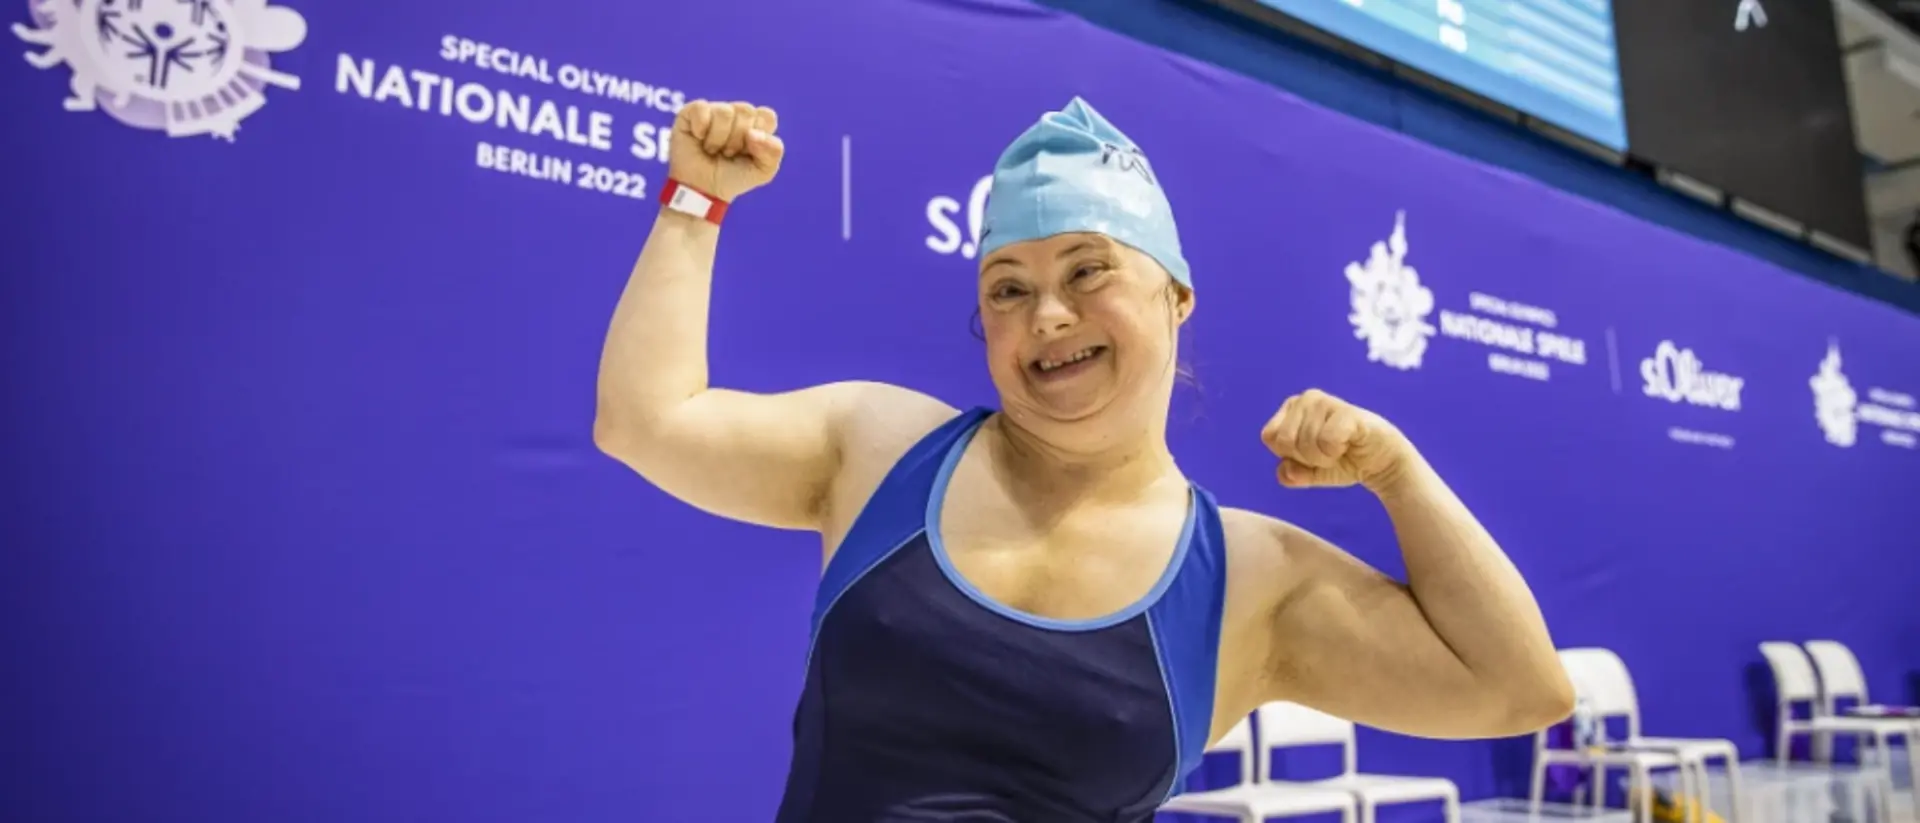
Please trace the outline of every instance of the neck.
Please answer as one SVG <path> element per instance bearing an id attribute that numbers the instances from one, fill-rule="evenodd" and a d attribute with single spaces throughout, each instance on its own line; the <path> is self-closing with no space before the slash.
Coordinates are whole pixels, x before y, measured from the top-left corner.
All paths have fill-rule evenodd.
<path id="1" fill-rule="evenodd" d="M 1165 439 L 1166 420 L 1162 416 L 1125 429 L 1112 429 L 1082 440 L 1053 435 L 1027 427 L 1009 415 L 996 415 L 990 423 L 998 433 L 993 446 L 994 462 L 1020 499 L 1049 504 L 1083 501 L 1133 501 L 1153 486 L 1180 475 Z"/>

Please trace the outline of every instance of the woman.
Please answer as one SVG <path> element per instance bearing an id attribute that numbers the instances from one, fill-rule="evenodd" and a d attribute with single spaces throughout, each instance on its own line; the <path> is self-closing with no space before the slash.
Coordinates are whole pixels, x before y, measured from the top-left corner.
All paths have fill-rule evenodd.
<path id="1" fill-rule="evenodd" d="M 726 518 L 822 534 L 826 558 L 781 822 L 907 821 L 1144 821 L 1179 786 L 1207 746 L 1263 702 L 1286 700 L 1401 733 L 1449 739 L 1517 735 L 1560 721 L 1571 712 L 1572 691 L 1530 591 L 1497 545 L 1402 433 L 1377 415 L 1315 390 L 1285 400 L 1262 433 L 1286 488 L 1364 485 L 1384 503 L 1400 541 L 1411 582 L 1401 585 L 1305 530 L 1252 511 L 1223 507 L 1184 477 L 1164 441 L 1180 327 L 1193 314 L 1195 295 L 1166 199 L 1140 149 L 1080 100 L 1044 117 L 1006 149 L 995 168 L 979 259 L 979 310 L 1000 410 L 961 410 L 906 388 L 853 381 L 764 396 L 710 386 L 705 355 L 710 278 L 723 206 L 775 177 L 784 152 L 771 109 L 697 101 L 678 113 L 666 200 L 613 316 L 602 359 L 595 436 L 601 448 L 680 500 Z"/>

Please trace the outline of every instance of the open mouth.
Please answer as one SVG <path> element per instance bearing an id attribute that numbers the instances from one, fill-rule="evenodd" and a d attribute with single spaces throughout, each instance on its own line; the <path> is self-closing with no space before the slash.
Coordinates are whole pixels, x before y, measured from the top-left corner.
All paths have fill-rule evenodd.
<path id="1" fill-rule="evenodd" d="M 1044 359 L 1033 362 L 1029 368 L 1040 377 L 1047 379 L 1055 379 L 1072 375 L 1088 368 L 1107 353 L 1107 346 L 1093 346 L 1078 351 L 1059 359 Z"/>

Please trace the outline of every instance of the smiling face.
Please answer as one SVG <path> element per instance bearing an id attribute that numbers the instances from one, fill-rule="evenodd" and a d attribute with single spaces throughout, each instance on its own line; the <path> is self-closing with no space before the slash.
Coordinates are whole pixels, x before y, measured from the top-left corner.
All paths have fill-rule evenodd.
<path id="1" fill-rule="evenodd" d="M 1071 424 L 1135 425 L 1165 414 L 1175 375 L 1177 328 L 1191 313 L 1194 297 L 1150 257 L 1097 233 L 1072 233 L 1006 246 L 983 259 L 979 280 L 979 303 L 991 375 L 1006 411 L 1027 426 Z"/>

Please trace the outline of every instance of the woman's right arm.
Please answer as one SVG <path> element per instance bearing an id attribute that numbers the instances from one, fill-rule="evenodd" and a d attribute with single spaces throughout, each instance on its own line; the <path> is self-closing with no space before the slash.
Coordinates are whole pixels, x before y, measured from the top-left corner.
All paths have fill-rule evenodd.
<path id="1" fill-rule="evenodd" d="M 878 416 L 939 403 L 899 387 L 864 382 L 835 383 L 776 394 L 758 394 L 713 387 L 709 380 L 707 357 L 709 303 L 719 226 L 698 218 L 662 208 L 616 307 L 602 348 L 593 439 L 598 447 L 676 498 L 722 517 L 779 528 L 821 530 L 850 446 L 850 435 Z M 730 200 L 772 179 L 782 152 L 771 111 L 746 105 L 696 102 L 683 109 L 675 125 L 671 175 Z"/>

